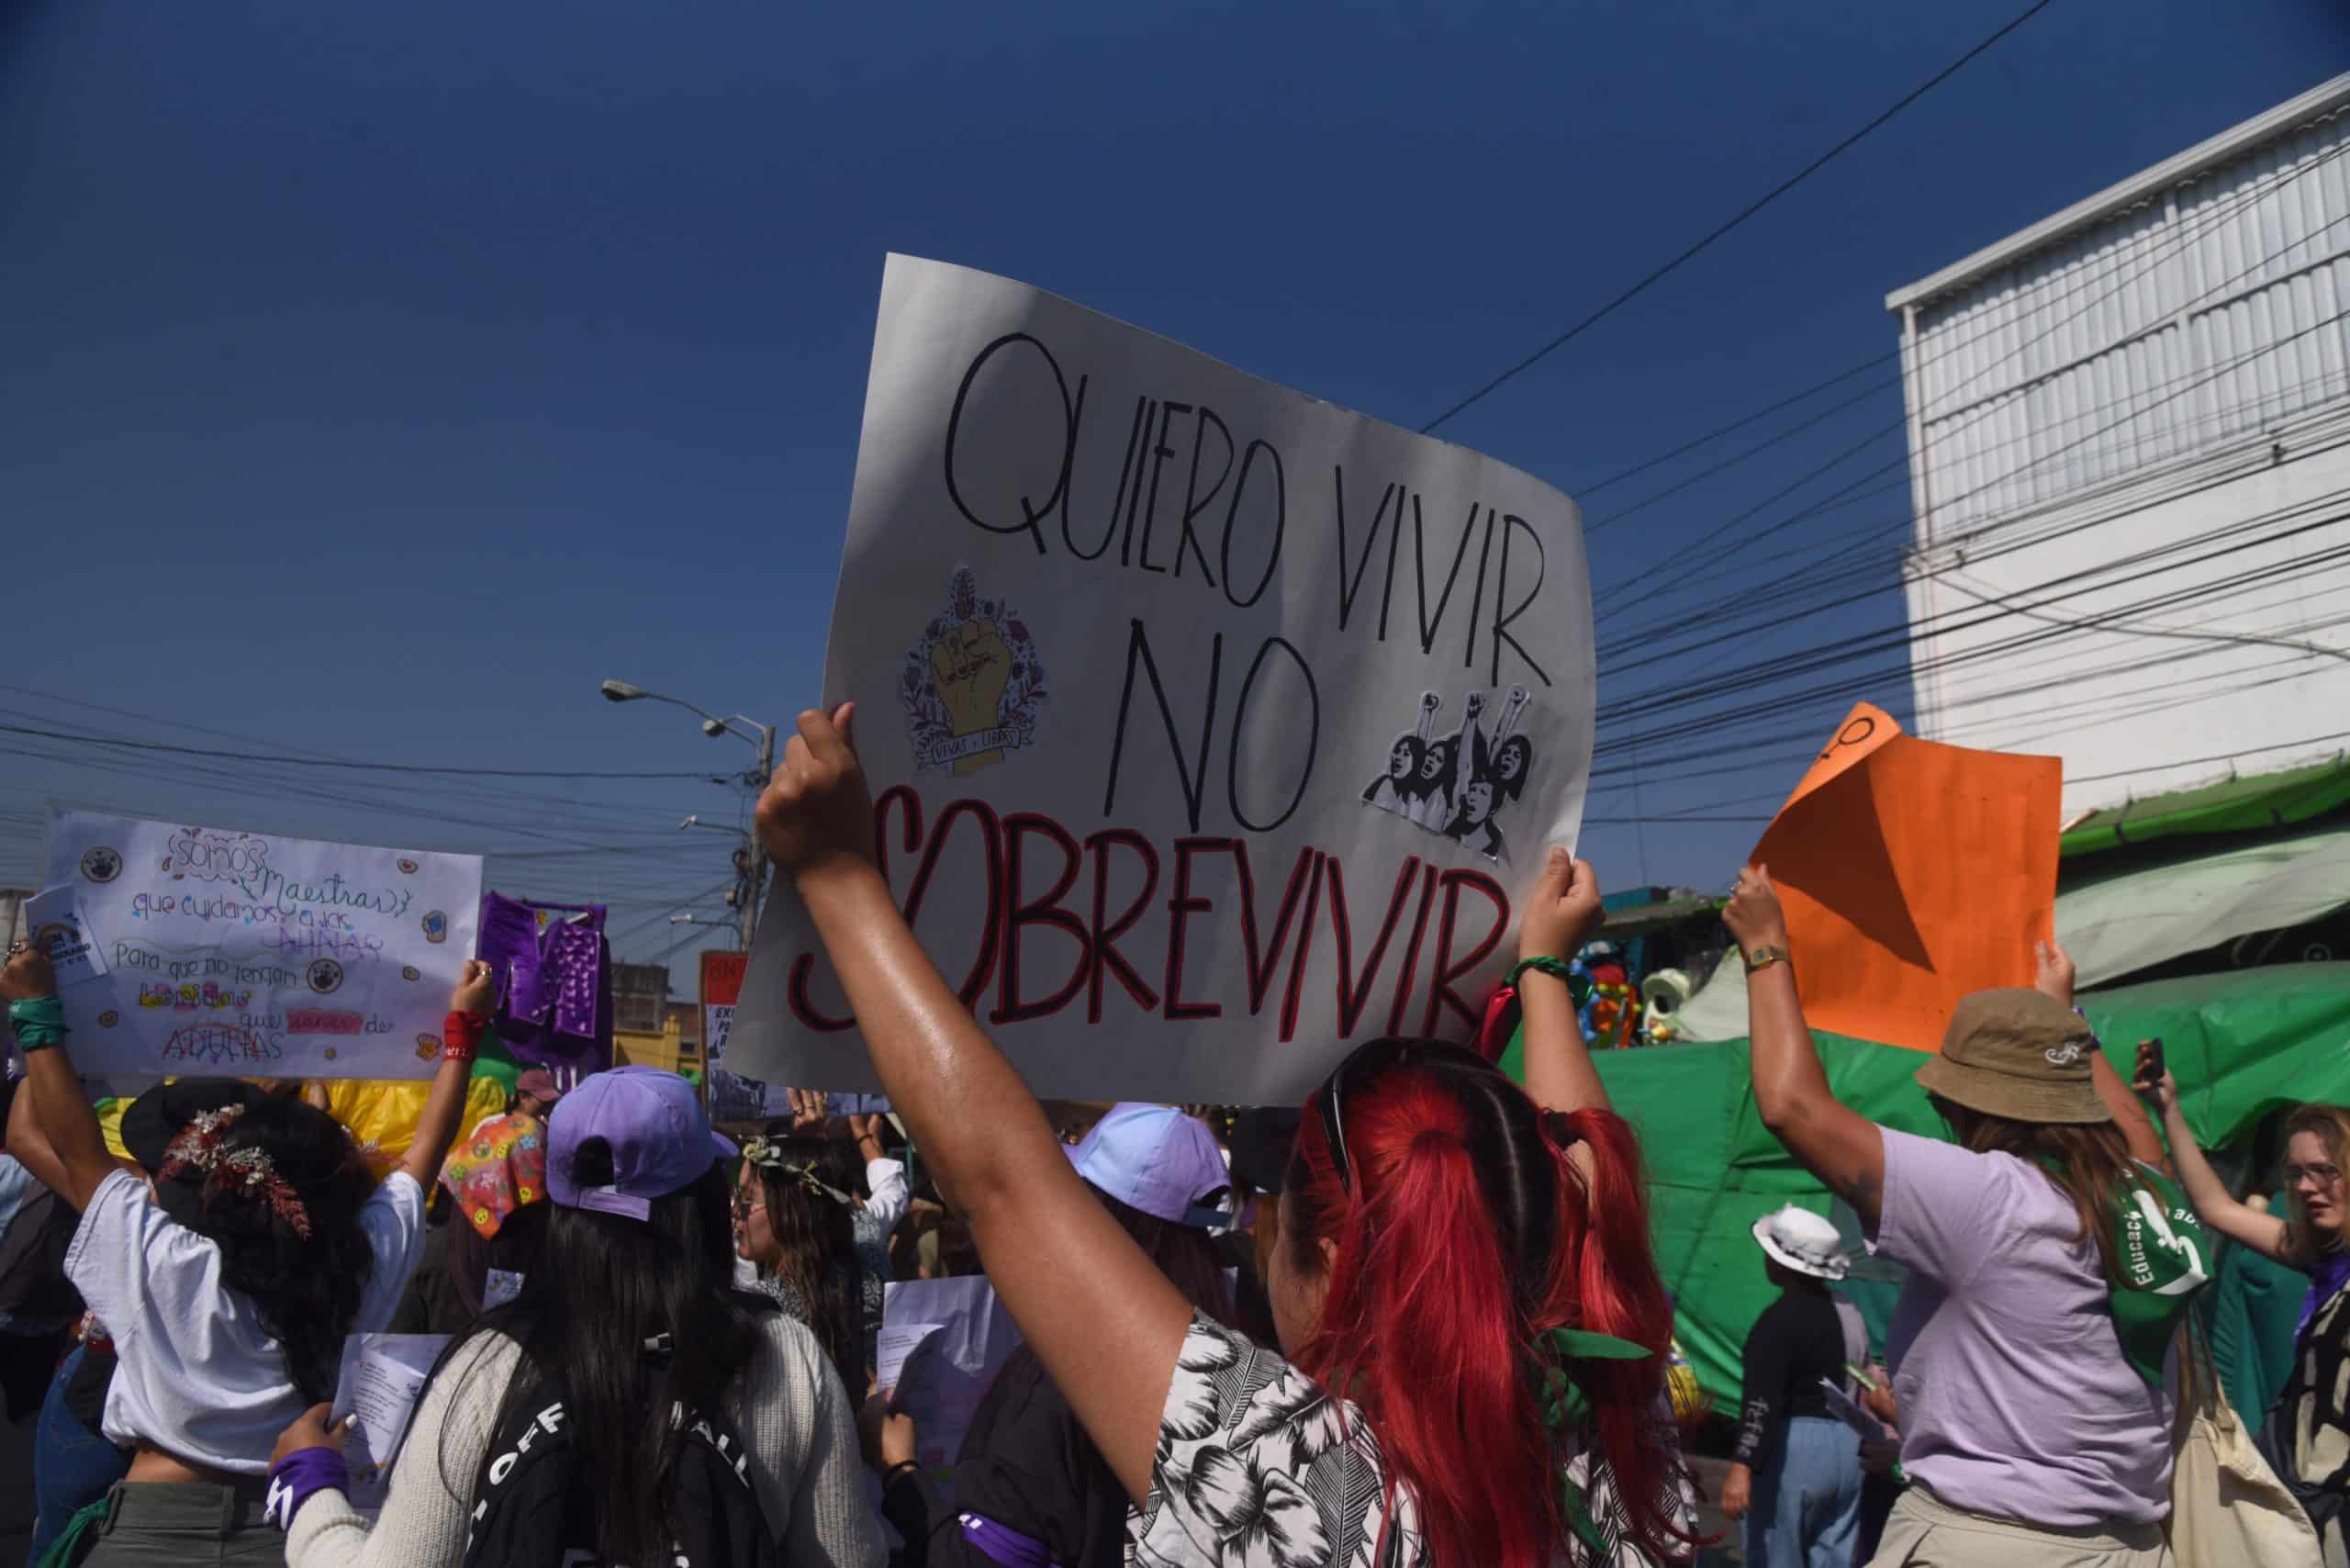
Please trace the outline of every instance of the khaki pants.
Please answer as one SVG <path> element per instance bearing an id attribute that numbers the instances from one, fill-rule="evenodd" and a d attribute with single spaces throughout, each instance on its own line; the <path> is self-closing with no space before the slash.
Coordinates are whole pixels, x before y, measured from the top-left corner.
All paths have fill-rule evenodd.
<path id="1" fill-rule="evenodd" d="M 2108 1528 L 2039 1528 L 1957 1509 L 1937 1500 L 1921 1486 L 1912 1485 L 1897 1502 L 1869 1568 L 2174 1568 L 2174 1561 L 2160 1524 L 2114 1525 Z"/>

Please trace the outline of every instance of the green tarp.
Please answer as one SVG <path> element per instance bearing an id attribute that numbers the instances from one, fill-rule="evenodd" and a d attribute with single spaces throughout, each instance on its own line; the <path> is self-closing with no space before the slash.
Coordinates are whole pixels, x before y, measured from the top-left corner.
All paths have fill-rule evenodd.
<path id="1" fill-rule="evenodd" d="M 1789 1201 L 1831 1215 L 1831 1199 L 1762 1126 L 1754 1106 L 1745 1040 L 1603 1052 L 1595 1058 L 1615 1106 L 1639 1132 L 1651 1182 L 1651 1221 L 1658 1262 L 1678 1307 L 1680 1340 L 1702 1383 L 1725 1409 L 1738 1401 L 1742 1341 L 1772 1292 L 1748 1229 L 1755 1218 Z M 2194 1130 L 2208 1148 L 2225 1148 L 2243 1139 L 2271 1110 L 2309 1099 L 2350 1103 L 2350 964 L 2288 966 L 2163 981 L 2087 995 L 2082 1001 L 2117 1067 L 2127 1075 L 2138 1038 L 2162 1036 Z M 1820 1054 L 1839 1099 L 1883 1125 L 1928 1136 L 1946 1136 L 1912 1077 L 1921 1058 L 1911 1051 L 1839 1036 L 1818 1036 Z M 1890 1288 L 1859 1286 L 1852 1293 L 1880 1328 Z"/>
<path id="2" fill-rule="evenodd" d="M 2278 827 L 2311 821 L 2350 801 L 2350 757 L 2338 756 L 2316 765 L 2253 778 L 2234 778 L 2096 811 L 2076 823 L 2060 840 L 2060 856 L 2068 859 L 2175 835 L 2237 833 Z"/>

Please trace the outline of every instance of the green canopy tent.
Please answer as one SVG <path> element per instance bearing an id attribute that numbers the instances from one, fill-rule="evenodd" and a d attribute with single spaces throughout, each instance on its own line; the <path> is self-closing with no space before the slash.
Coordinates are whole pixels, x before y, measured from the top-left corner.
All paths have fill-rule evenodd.
<path id="1" fill-rule="evenodd" d="M 1704 1387 L 1726 1408 L 1739 1399 L 1743 1341 L 1772 1293 L 1748 1230 L 1757 1217 L 1790 1201 L 1832 1216 L 1835 1201 L 1763 1129 L 1755 1109 L 1745 1039 L 1601 1052 L 1595 1059 L 1613 1103 L 1640 1134 L 1650 1181 L 1652 1234 L 1661 1271 L 1676 1302 L 1679 1338 Z M 2117 1068 L 2127 1075 L 2137 1039 L 2162 1036 L 2191 1124 L 2207 1149 L 2236 1147 L 2273 1110 L 2311 1099 L 2350 1104 L 2350 963 L 2291 965 L 2159 981 L 2086 995 L 2082 1002 Z M 1921 1057 L 1898 1047 L 1822 1034 L 1816 1038 L 1833 1089 L 1842 1102 L 1885 1126 L 1939 1138 L 1947 1135 L 1912 1078 Z M 1852 1292 L 1880 1335 L 1892 1288 L 1863 1285 Z M 1515 1040 L 1503 1061 L 1516 1074 L 1520 1047 Z"/>

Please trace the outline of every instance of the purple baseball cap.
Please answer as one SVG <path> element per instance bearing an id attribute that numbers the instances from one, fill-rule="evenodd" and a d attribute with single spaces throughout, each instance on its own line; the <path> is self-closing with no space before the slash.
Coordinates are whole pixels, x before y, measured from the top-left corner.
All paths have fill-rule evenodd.
<path id="1" fill-rule="evenodd" d="M 737 1147 L 711 1130 L 691 1083 L 677 1074 L 651 1067 L 626 1066 L 588 1076 L 565 1096 L 549 1114 L 546 1183 L 549 1197 L 558 1205 L 646 1220 L 653 1201 L 685 1189 L 708 1171 L 714 1161 L 737 1156 Z M 581 1143 L 600 1137 L 611 1148 L 614 1179 L 610 1185 L 583 1189 L 573 1181 L 573 1162 Z"/>
<path id="2" fill-rule="evenodd" d="M 1113 1106 L 1068 1154 L 1080 1177 L 1100 1191 L 1137 1210 L 1167 1221 L 1203 1228 L 1230 1222 L 1231 1216 L 1214 1201 L 1230 1190 L 1231 1178 L 1214 1137 L 1202 1122 L 1170 1106 L 1123 1102 Z"/>

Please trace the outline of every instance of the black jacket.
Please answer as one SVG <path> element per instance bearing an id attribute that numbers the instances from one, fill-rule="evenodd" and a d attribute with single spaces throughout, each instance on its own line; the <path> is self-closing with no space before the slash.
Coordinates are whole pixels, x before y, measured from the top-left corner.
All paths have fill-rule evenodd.
<path id="1" fill-rule="evenodd" d="M 982 1515 L 1043 1543 L 1058 1568 L 1120 1568 L 1128 1504 L 1126 1493 L 1032 1350 L 1024 1344 L 1004 1362 L 976 1411 L 953 1473 L 956 1509 Z M 933 1536 L 927 1562 L 954 1568 L 996 1568 L 993 1561 L 968 1545 L 951 1524 Z"/>

